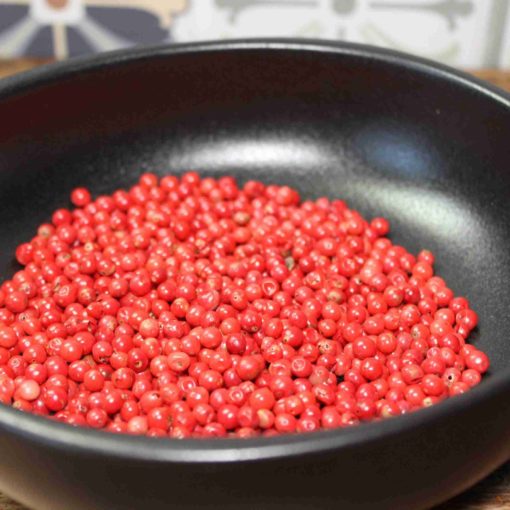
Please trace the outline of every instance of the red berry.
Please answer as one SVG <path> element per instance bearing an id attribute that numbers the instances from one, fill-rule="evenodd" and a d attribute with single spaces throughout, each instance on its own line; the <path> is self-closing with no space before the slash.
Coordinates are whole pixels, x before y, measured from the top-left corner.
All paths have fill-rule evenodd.
<path id="1" fill-rule="evenodd" d="M 155 437 L 253 437 L 340 427 L 411 412 L 464 392 L 479 384 L 490 363 L 485 354 L 465 341 L 479 321 L 466 298 L 456 297 L 443 279 L 434 275 L 434 254 L 423 249 L 416 257 L 385 237 L 390 225 L 383 217 L 368 222 L 343 202 L 324 198 L 303 202 L 292 188 L 251 181 L 240 189 L 232 177 L 203 178 L 191 171 L 181 177 L 144 173 L 131 189 L 92 199 L 87 188 L 76 188 L 70 193 L 74 210 L 58 209 L 49 222 L 40 226 L 32 240 L 17 247 L 15 257 L 24 268 L 0 286 L 0 402 L 28 412 L 49 416 L 68 424 Z"/>
<path id="2" fill-rule="evenodd" d="M 465 358 L 466 364 L 468 368 L 473 369 L 477 371 L 481 374 L 485 373 L 489 367 L 489 360 L 486 354 L 478 350 L 475 350 L 467 355 Z"/>
<path id="3" fill-rule="evenodd" d="M 5 326 L 0 326 L 0 347 L 4 348 L 9 349 L 15 346 L 18 340 L 15 331 L 11 327 Z"/>
<path id="4" fill-rule="evenodd" d="M 71 193 L 71 201 L 75 206 L 79 207 L 83 207 L 87 205 L 91 202 L 91 196 L 89 192 L 86 188 L 75 188 Z"/>

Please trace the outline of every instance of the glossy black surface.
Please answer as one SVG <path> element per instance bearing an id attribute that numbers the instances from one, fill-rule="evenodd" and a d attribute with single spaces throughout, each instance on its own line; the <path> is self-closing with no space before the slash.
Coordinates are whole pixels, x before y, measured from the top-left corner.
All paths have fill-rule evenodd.
<path id="1" fill-rule="evenodd" d="M 510 457 L 510 343 L 507 338 L 508 326 L 510 259 L 510 180 L 509 163 L 510 105 L 508 97 L 456 72 L 398 54 L 357 46 L 269 41 L 206 44 L 119 53 L 59 65 L 0 82 L 0 274 L 7 275 L 16 269 L 11 252 L 58 206 L 68 206 L 68 193 L 76 185 L 87 185 L 97 194 L 132 184 L 143 170 L 162 174 L 195 169 L 204 174 L 229 174 L 296 186 L 305 197 L 341 197 L 368 216 L 383 214 L 392 221 L 393 239 L 415 252 L 424 246 L 437 254 L 437 269 L 457 293 L 467 295 L 482 319 L 473 341 L 488 352 L 493 362 L 490 377 L 471 393 L 413 415 L 347 430 L 266 440 L 176 441 L 123 437 L 74 429 L 0 407 L 0 489 L 39 510 L 206 508 L 245 509 L 357 508 L 410 509 L 429 507 L 468 487 Z"/>

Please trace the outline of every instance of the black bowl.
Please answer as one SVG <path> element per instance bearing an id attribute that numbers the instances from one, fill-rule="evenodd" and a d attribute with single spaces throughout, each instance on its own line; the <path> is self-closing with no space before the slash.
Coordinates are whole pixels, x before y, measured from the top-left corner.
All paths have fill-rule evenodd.
<path id="1" fill-rule="evenodd" d="M 0 274 L 7 275 L 15 269 L 12 254 L 16 244 L 29 238 L 55 207 L 66 206 L 71 187 L 85 184 L 98 194 L 133 183 L 141 171 L 179 172 L 192 168 L 211 175 L 227 174 L 293 185 L 306 197 L 341 197 L 367 215 L 384 214 L 393 222 L 393 239 L 414 251 L 426 246 L 437 254 L 439 272 L 458 294 L 467 295 L 482 319 L 474 343 L 489 353 L 493 363 L 489 376 L 472 392 L 411 415 L 345 430 L 254 440 L 174 440 L 125 437 L 73 428 L 0 406 L 0 489 L 22 502 L 39 510 L 175 508 L 270 509 L 350 508 L 413 509 L 429 507 L 467 488 L 510 457 L 510 345 L 507 327 L 510 302 L 510 171 L 510 103 L 507 95 L 465 75 L 427 61 L 362 46 L 290 41 L 236 41 L 126 51 L 48 67 L 0 82 Z"/>

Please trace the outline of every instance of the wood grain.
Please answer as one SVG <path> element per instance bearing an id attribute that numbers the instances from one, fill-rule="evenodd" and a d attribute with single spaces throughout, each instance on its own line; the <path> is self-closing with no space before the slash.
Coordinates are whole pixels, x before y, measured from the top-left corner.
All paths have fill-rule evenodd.
<path id="1" fill-rule="evenodd" d="M 476 76 L 493 84 L 509 92 L 510 92 L 510 71 L 486 70 L 481 70 L 471 73 Z"/>
<path id="2" fill-rule="evenodd" d="M 6 496 L 0 493 L 0 510 L 28 510 L 26 507 L 19 504 L 12 500 Z"/>
<path id="3" fill-rule="evenodd" d="M 510 510 L 510 462 L 509 462 L 471 489 L 451 500 L 435 508 L 434 510 Z M 48 62 L 48 60 L 29 59 L 5 60 L 0 60 L 0 78 L 24 71 Z M 506 72 L 494 70 L 481 70 L 472 74 L 510 92 L 510 72 Z M 4 495 L 0 494 L 0 510 L 28 510 L 27 508 L 13 501 Z"/>
<path id="4" fill-rule="evenodd" d="M 31 59 L 25 58 L 27 59 L 6 60 L 0 59 L 0 78 L 1 78 L 18 73 L 31 69 L 38 66 L 49 62 L 49 59 Z M 4 510 L 1 506 L 0 510 Z"/>

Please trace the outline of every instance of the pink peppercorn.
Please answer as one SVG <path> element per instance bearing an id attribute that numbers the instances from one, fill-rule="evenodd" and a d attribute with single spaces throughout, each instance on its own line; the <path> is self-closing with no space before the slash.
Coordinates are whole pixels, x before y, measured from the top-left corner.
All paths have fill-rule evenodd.
<path id="1" fill-rule="evenodd" d="M 364 421 L 402 415 L 462 393 L 479 384 L 491 365 L 487 355 L 466 341 L 479 319 L 464 297 L 456 297 L 443 279 L 434 275 L 434 254 L 424 249 L 416 257 L 388 240 L 389 222 L 380 216 L 368 222 L 342 202 L 323 199 L 301 202 L 295 189 L 250 181 L 240 188 L 232 177 L 202 179 L 193 171 L 178 177 L 145 173 L 132 189 L 93 199 L 87 188 L 75 188 L 70 195 L 74 210 L 55 210 L 50 223 L 39 226 L 36 237 L 16 248 L 15 258 L 24 268 L 0 286 L 0 401 L 23 411 L 50 416 L 67 423 L 115 432 L 162 437 L 252 437 L 352 426 Z"/>

